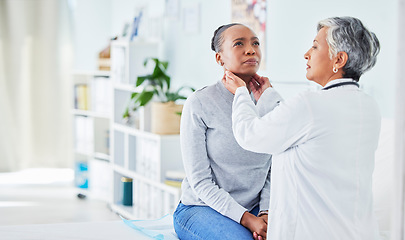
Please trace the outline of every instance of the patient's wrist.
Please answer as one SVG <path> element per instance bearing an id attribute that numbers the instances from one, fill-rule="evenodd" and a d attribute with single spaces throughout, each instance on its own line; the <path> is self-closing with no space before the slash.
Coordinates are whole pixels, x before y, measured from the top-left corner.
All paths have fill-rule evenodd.
<path id="1" fill-rule="evenodd" d="M 250 221 L 251 217 L 255 217 L 255 216 L 247 211 L 242 215 L 241 221 L 240 219 L 240 224 L 246 227 L 248 227 L 248 225 Z"/>
<path id="2" fill-rule="evenodd" d="M 258 217 L 265 215 L 268 215 L 268 210 L 263 210 L 259 212 L 257 216 Z"/>

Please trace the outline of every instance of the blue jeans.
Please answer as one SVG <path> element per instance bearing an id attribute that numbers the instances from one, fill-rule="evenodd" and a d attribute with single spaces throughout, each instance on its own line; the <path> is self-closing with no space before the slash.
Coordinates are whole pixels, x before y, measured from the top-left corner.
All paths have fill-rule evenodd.
<path id="1" fill-rule="evenodd" d="M 176 210 L 173 215 L 174 227 L 178 237 L 182 240 L 203 240 L 228 239 L 235 240 L 239 239 L 244 240 L 249 239 L 247 240 L 253 239 L 253 233 L 239 223 L 219 213 L 213 209 L 207 206 L 186 205 L 179 203 Z M 255 207 L 250 213 L 257 215 L 260 207 Z"/>

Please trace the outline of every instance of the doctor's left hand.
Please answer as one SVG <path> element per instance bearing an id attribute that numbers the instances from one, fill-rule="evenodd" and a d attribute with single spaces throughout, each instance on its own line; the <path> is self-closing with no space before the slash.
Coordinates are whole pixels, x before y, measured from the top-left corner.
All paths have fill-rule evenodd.
<path id="1" fill-rule="evenodd" d="M 222 81 L 225 87 L 233 94 L 235 94 L 237 88 L 242 87 L 246 87 L 246 83 L 241 79 L 233 73 L 227 70 L 226 70 L 223 78 Z"/>
<path id="2" fill-rule="evenodd" d="M 268 78 L 266 77 L 260 76 L 257 74 L 255 74 L 249 83 L 250 90 L 251 90 L 253 94 L 256 101 L 258 101 L 264 91 L 268 88 L 272 87 Z"/>

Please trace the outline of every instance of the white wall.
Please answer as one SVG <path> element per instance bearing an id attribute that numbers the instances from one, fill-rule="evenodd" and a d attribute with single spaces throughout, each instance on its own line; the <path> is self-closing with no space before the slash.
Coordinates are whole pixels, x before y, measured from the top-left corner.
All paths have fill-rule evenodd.
<path id="1" fill-rule="evenodd" d="M 397 8 L 398 0 L 392 0 L 381 1 L 373 0 L 342 0 L 338 2 L 334 1 L 309 0 L 305 1 L 295 0 L 274 0 L 269 2 L 268 25 L 268 41 L 267 46 L 269 46 L 268 55 L 269 66 L 268 74 L 273 79 L 279 81 L 290 81 L 294 80 L 307 81 L 305 77 L 305 67 L 306 62 L 303 57 L 304 53 L 309 49 L 316 34 L 316 25 L 319 20 L 333 16 L 351 16 L 359 18 L 371 31 L 375 32 L 380 41 L 381 49 L 376 66 L 370 72 L 366 73 L 361 77 L 360 82 L 365 91 L 373 95 L 379 103 L 382 113 L 384 117 L 393 117 L 394 113 L 394 89 L 396 68 L 397 34 L 398 27 L 397 22 L 398 15 Z"/>
<path id="2" fill-rule="evenodd" d="M 107 46 L 111 37 L 111 23 L 112 25 L 111 16 L 111 0 L 71 0 L 71 7 L 73 19 L 73 25 L 74 53 L 75 56 L 74 61 L 74 70 L 79 71 L 89 71 L 97 69 L 97 63 L 98 53 Z"/>
<path id="3" fill-rule="evenodd" d="M 283 94 L 288 97 L 308 88 L 305 76 L 306 62 L 302 56 L 311 45 L 316 32 L 316 25 L 319 20 L 333 16 L 354 16 L 362 20 L 365 25 L 375 32 L 381 43 L 381 50 L 376 66 L 370 72 L 363 75 L 360 82 L 365 91 L 373 95 L 379 104 L 383 117 L 394 117 L 394 92 L 397 40 L 397 8 L 398 0 L 379 1 L 375 0 L 342 0 L 338 2 L 329 0 L 273 0 L 268 2 L 267 62 L 266 71 L 261 73 L 270 77 Z M 178 19 L 170 19 L 164 18 L 162 37 L 163 51 L 161 57 L 170 61 L 169 73 L 172 77 L 174 86 L 189 85 L 197 88 L 214 83 L 222 77 L 221 68 L 216 64 L 213 53 L 210 48 L 212 34 L 219 25 L 229 23 L 231 19 L 231 0 L 179 0 L 179 14 Z M 109 38 L 121 33 L 125 21 L 129 21 L 134 17 L 135 9 L 140 6 L 147 5 L 150 16 L 164 14 L 165 0 L 113 0 L 82 0 L 77 2 L 76 37 L 76 69 L 89 70 L 95 70 L 97 53 L 107 44 Z M 193 35 L 183 31 L 183 13 L 182 9 L 196 3 L 200 4 L 200 22 L 199 31 Z M 303 83 L 296 85 L 282 84 L 291 81 Z"/>

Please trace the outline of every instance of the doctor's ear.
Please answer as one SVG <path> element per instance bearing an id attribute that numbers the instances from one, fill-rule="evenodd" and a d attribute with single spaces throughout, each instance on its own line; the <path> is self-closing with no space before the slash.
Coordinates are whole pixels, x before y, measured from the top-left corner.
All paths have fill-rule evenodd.
<path id="1" fill-rule="evenodd" d="M 335 65 L 338 69 L 342 68 L 346 65 L 348 58 L 348 54 L 346 52 L 340 51 L 342 52 L 338 52 L 336 56 Z"/>

